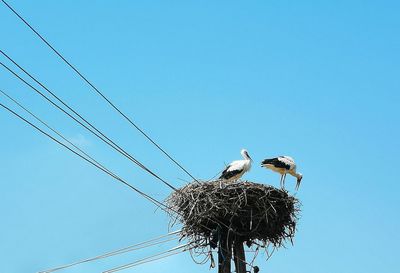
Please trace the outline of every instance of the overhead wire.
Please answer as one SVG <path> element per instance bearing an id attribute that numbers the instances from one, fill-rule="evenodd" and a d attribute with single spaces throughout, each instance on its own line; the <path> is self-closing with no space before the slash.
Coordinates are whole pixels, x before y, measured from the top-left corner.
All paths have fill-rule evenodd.
<path id="1" fill-rule="evenodd" d="M 94 162 L 100 166 L 104 168 L 106 168 L 104 166 L 91 156 L 67 138 L 65 137 L 58 131 L 36 115 L 7 93 L 3 90 L 0 89 L 0 93 L 2 94 L 17 105 L 18 106 L 43 125 L 61 138 L 66 142 L 72 146 L 77 150 Z"/>
<path id="2" fill-rule="evenodd" d="M 7 8 L 11 11 L 27 26 L 60 58 L 65 63 L 85 82 L 116 111 L 137 130 L 151 143 L 156 147 L 176 165 L 188 175 L 195 181 L 198 182 L 196 178 L 164 149 L 158 144 L 142 129 L 130 118 L 125 114 L 106 96 L 73 65 L 53 46 L 27 21 L 9 4 L 5 0 L 1 0 Z"/>
<path id="3" fill-rule="evenodd" d="M 7 66 L 3 63 L 0 60 L 0 65 L 1 65 L 5 68 L 11 73 L 15 76 L 32 89 L 39 94 L 48 101 L 54 106 L 63 112 L 82 126 L 107 143 L 104 139 L 102 139 L 99 135 L 94 132 L 84 124 L 78 120 L 73 116 L 47 97 L 41 91 L 34 87 L 20 76 Z M 179 191 L 179 193 L 183 194 L 183 193 Z M 170 207 L 171 211 L 173 211 Z M 175 213 L 177 212 L 175 211 L 174 211 Z M 225 225 L 222 223 L 221 223 L 221 224 Z"/>
<path id="4" fill-rule="evenodd" d="M 184 244 L 159 253 L 140 259 L 130 263 L 120 266 L 104 271 L 103 273 L 112 273 L 124 270 L 142 264 L 151 262 L 165 258 L 174 255 L 187 251 L 192 248 L 186 249 L 186 247 L 190 244 Z"/>
<path id="5" fill-rule="evenodd" d="M 84 155 L 91 160 L 104 169 L 108 169 L 106 167 L 91 156 L 65 137 L 58 131 L 52 127 L 47 123 L 40 118 L 27 108 L 24 106 L 19 102 L 8 94 L 3 90 L 0 89 L 0 93 L 1 93 L 17 105 L 31 116 L 42 124 L 47 128 L 57 135 Z"/>
<path id="6" fill-rule="evenodd" d="M 192 175 L 178 162 L 137 125 L 126 115 L 113 103 L 95 86 L 74 66 L 65 58 L 39 33 L 21 16 L 5 1 L 1 0 L 16 16 L 20 19 L 49 47 L 72 69 L 94 90 L 115 110 L 122 116 L 144 136 L 173 162 L 195 181 L 198 182 L 198 180 Z M 1 104 L 0 105 L 5 108 L 40 131 L 51 138 L 51 137 L 17 114 L 10 109 Z M 17 64 L 15 64 L 37 83 L 46 89 L 41 83 L 37 81 L 28 73 Z M 178 253 L 174 253 L 155 259 L 156 260 L 167 257 L 173 255 L 178 254 Z M 63 103 L 63 104 L 77 115 L 84 120 L 79 114 Z M 120 148 L 122 152 L 132 159 L 135 159 Z M 118 271 L 120 270 L 111 270 L 104 273 L 109 273 Z M 132 265 L 133 266 L 143 263 L 153 261 L 152 260 L 143 262 Z M 170 187 L 175 190 L 177 190 L 174 186 L 168 185 Z M 154 199 L 158 203 L 164 206 L 166 206 L 161 203 Z M 94 164 L 86 159 L 85 160 L 92 164 Z M 138 161 L 136 164 L 138 163 L 145 167 L 145 166 L 140 163 Z M 79 156 L 81 156 L 75 152 L 71 150 L 73 152 Z M 58 142 L 60 144 L 64 146 L 62 143 Z M 69 148 L 65 146 L 66 148 L 70 150 Z M 100 169 L 104 171 L 106 170 Z M 151 198 L 150 196 L 147 197 Z"/>
<path id="7" fill-rule="evenodd" d="M 176 236 L 180 231 L 180 230 L 173 232 L 149 240 L 126 247 L 100 255 L 94 257 L 81 260 L 68 264 L 60 266 L 50 269 L 38 272 L 39 273 L 49 273 L 76 266 L 81 264 L 90 262 L 111 257 L 117 255 L 137 250 L 139 250 L 150 247 L 155 245 L 159 245 L 177 239 Z M 163 239 L 171 236 L 174 235 L 174 237 L 167 239 Z"/>
<path id="8" fill-rule="evenodd" d="M 192 246 L 191 245 L 190 247 L 191 243 L 186 243 L 188 244 L 178 246 L 162 252 L 143 258 L 127 264 L 123 265 L 104 271 L 102 272 L 105 273 L 112 273 L 120 271 L 134 267 L 143 264 L 155 261 L 171 256 L 182 253 L 187 251 L 191 251 L 193 249 L 198 247 L 198 245 Z M 249 266 L 253 268 L 255 267 L 251 264 L 242 259 L 238 259 L 241 261 L 245 263 Z M 190 246 L 189 248 L 185 248 L 189 246 Z M 231 259 L 233 260 L 233 256 Z"/>
<path id="9" fill-rule="evenodd" d="M 45 122 L 1 89 L 0 92 L 32 116 L 37 120 L 59 136 L 68 143 L 88 157 L 88 159 L 52 136 L 29 121 L 11 109 L 0 102 L 0 106 L 40 132 L 52 140 L 86 161 L 127 186 L 141 195 L 163 210 L 169 210 L 179 214 L 171 208 L 162 203 L 150 196 L 139 190 L 106 168 L 96 160 L 89 155 L 66 138 L 60 133 Z M 134 250 L 134 247 L 139 245 L 134 245 L 115 251 L 91 258 L 55 268 L 50 270 L 42 271 L 42 273 L 48 273 L 74 266 L 79 264 L 97 260 L 124 253 Z M 118 271 L 144 263 L 151 262 L 149 261 L 138 261 L 103 273 L 110 273 Z M 145 246 L 148 247 L 159 243 L 156 243 Z M 165 253 L 161 253 L 155 256 L 158 256 Z M 166 251 L 169 252 L 176 248 Z M 163 257 L 161 257 L 154 259 L 157 260 Z M 173 232 L 178 234 L 179 231 Z M 170 241 L 169 239 L 162 242 Z M 167 255 L 164 257 L 171 256 L 172 255 Z M 189 249 L 195 248 L 193 246 Z M 248 265 L 252 266 L 245 261 Z M 183 246 L 190 245 L 187 244 Z"/>
<path id="10" fill-rule="evenodd" d="M 89 158 L 94 162 L 92 162 L 80 155 L 64 144 L 60 142 L 33 124 L 22 117 L 12 110 L 1 103 L 0 102 L 0 106 L 4 108 L 12 113 L 50 138 L 66 148 L 77 155 L 84 159 L 101 170 L 107 173 L 116 179 L 134 189 L 131 185 L 124 181 L 106 168 L 101 164 L 81 149 L 71 142 L 60 133 L 30 111 L 16 100 L 12 98 L 12 97 L 2 90 L 0 90 L 0 94 L 1 93 L 11 100 L 28 113 L 48 128 L 70 144 Z M 178 214 L 180 214 L 171 208 L 160 202 L 151 197 L 149 197 L 158 203 L 165 207 L 169 210 L 173 211 Z M 223 225 L 227 227 L 225 224 L 217 220 L 216 222 Z M 97 259 L 88 259 L 83 262 L 95 260 Z M 81 263 L 82 262 L 78 262 L 70 266 Z M 53 272 L 51 271 L 43 271 L 46 272 Z M 61 267 L 64 268 L 71 266 Z M 215 221 L 215 219 L 209 219 Z M 206 226 L 202 226 L 206 228 Z"/>
<path id="11" fill-rule="evenodd" d="M 188 175 L 195 181 L 199 183 L 197 179 L 192 175 L 180 164 L 161 147 L 126 115 L 114 104 L 93 84 L 74 66 L 58 51 L 37 31 L 33 27 L 14 9 L 6 1 L 2 0 L 1 1 L 26 25 L 57 55 L 72 69 L 97 93 L 105 100 L 107 101 L 109 105 L 121 115 L 133 126 L 154 145 L 179 167 Z M 16 65 L 37 83 L 46 89 L 41 83 L 37 81 L 28 73 L 17 64 L 13 60 L 12 62 Z M 36 89 L 9 69 L 2 63 L 0 62 L 4 67 L 33 89 Z M 127 153 L 122 150 L 115 149 L 120 152 Z M 177 189 L 172 186 L 173 189 L 177 191 Z M 84 127 L 89 130 L 87 127 L 81 124 Z M 79 122 L 74 118 L 75 121 Z M 76 114 L 79 116 L 79 114 L 75 113 Z"/>
<path id="12" fill-rule="evenodd" d="M 188 251 L 184 249 L 182 250 L 178 250 L 171 253 L 167 252 L 166 254 L 162 255 L 157 255 L 157 257 L 150 258 L 143 260 L 139 260 L 135 263 L 128 266 L 130 267 L 118 268 L 112 269 L 102 272 L 105 273 L 109 273 L 116 272 L 130 268 L 143 264 L 152 262 L 166 258 L 172 256 Z"/>
<path id="13" fill-rule="evenodd" d="M 0 89 L 0 93 L 12 101 L 22 109 L 50 130 L 87 157 L 86 158 L 49 134 L 8 107 L 0 102 L 0 106 L 11 113 L 49 138 L 99 169 L 111 176 L 115 179 L 123 183 L 142 195 L 147 199 L 162 209 L 164 206 L 167 210 L 177 212 L 171 208 L 142 192 L 129 184 L 121 178 L 114 174 L 95 159 L 65 137 L 59 132 L 44 121 L 8 94 Z M 101 255 L 58 267 L 45 271 L 41 271 L 41 273 L 48 273 L 71 267 L 80 264 L 93 261 L 128 252 L 170 241 L 177 239 L 175 237 L 161 241 L 152 242 L 159 238 L 147 241 L 140 244 L 134 245 Z M 170 233 L 170 235 L 179 233 L 181 230 Z M 158 238 L 166 237 L 164 235 Z"/>
<path id="14" fill-rule="evenodd" d="M 175 191 L 178 190 L 171 184 L 152 171 L 143 164 L 124 149 L 117 144 L 78 113 L 71 107 L 39 81 L 23 68 L 8 55 L 4 51 L 0 50 L 0 53 L 7 58 L 21 70 L 33 80 L 46 90 L 49 94 L 75 114 L 78 118 L 75 117 L 49 98 L 39 90 L 29 83 L 4 63 L 0 61 L 0 65 L 4 67 L 7 71 L 13 75 L 41 96 L 46 100 L 52 105 L 65 114 L 71 118 L 80 125 L 93 134 L 98 138 L 132 162 Z M 82 120 L 78 120 L 79 117 Z"/>
<path id="15" fill-rule="evenodd" d="M 55 52 L 69 65 L 81 76 L 86 80 L 89 85 L 90 85 L 98 91 L 97 88 L 84 78 L 82 74 L 77 70 L 56 50 L 25 20 L 5 1 L 1 0 L 4 4 L 32 30 L 37 35 Z M 186 172 L 194 180 L 199 183 L 197 179 L 195 178 L 189 173 L 177 162 L 172 158 L 158 145 L 147 135 L 138 127 L 132 123 L 139 131 L 143 134 L 154 144 L 161 150 L 172 160 Z M 33 77 L 24 69 L 14 61 L 7 55 L 2 51 L 3 55 L 4 55 L 16 65 L 25 73 L 30 77 L 36 82 L 43 87 L 49 92 L 48 88 L 47 88 Z M 44 95 L 35 88 L 24 80 L 14 72 L 7 67 L 2 63 L 0 62 L 6 69 L 17 77 L 30 87 L 43 96 Z M 78 121 L 68 113 L 46 97 L 44 97 L 56 107 L 68 115 L 80 124 L 93 133 L 89 128 Z M 120 112 L 127 120 L 131 122 L 131 120 L 121 112 L 103 95 L 103 96 L 108 102 L 112 104 L 116 110 Z M 172 186 L 173 189 L 177 191 L 177 189 Z M 53 96 L 54 96 L 54 93 L 50 92 Z M 122 153 L 117 148 L 116 150 Z M 80 115 L 74 111 L 78 116 Z M 127 152 L 122 151 L 123 154 Z M 98 137 L 100 136 L 94 134 Z M 104 141 L 104 139 L 100 138 L 101 139 Z M 71 107 L 66 107 L 69 108 Z"/>
<path id="16" fill-rule="evenodd" d="M 124 184 L 154 204 L 158 207 L 164 210 L 172 210 L 168 206 L 164 204 L 147 194 L 133 186 L 124 180 L 107 169 L 103 167 L 92 161 L 65 144 L 60 141 L 31 122 L 14 111 L 2 103 L 0 103 L 0 107 L 4 108 L 6 110 L 38 131 L 49 138 L 53 141 L 57 143 L 84 160 L 105 173 L 109 175 L 118 181 Z"/>
<path id="17" fill-rule="evenodd" d="M 104 142 L 116 150 L 120 153 L 126 156 L 130 155 L 126 152 L 106 136 L 100 132 L 101 136 L 90 128 L 68 112 L 56 103 L 54 102 L 39 90 L 33 86 L 20 76 L 14 71 L 6 65 L 0 61 L 0 65 L 4 67 L 8 71 L 37 93 L 49 102 L 55 107 L 71 118 L 76 122 L 82 126 Z M 63 101 L 58 97 L 41 83 L 34 77 L 19 65 L 9 56 L 0 49 L 0 52 L 10 60 L 22 70 L 26 74 L 36 82 L 54 95 L 58 100 Z M 150 173 L 155 175 L 158 179 L 166 183 L 163 179 L 159 177 L 151 171 L 149 170 Z M 173 189 L 181 194 L 185 194 L 176 189 L 171 185 L 170 185 Z M 105 139 L 102 138 L 101 135 L 104 135 Z M 107 142 L 108 139 L 111 143 Z M 96 131 L 100 131 L 97 128 Z M 92 125 L 94 129 L 95 127 Z M 112 146 L 115 145 L 116 147 Z"/>

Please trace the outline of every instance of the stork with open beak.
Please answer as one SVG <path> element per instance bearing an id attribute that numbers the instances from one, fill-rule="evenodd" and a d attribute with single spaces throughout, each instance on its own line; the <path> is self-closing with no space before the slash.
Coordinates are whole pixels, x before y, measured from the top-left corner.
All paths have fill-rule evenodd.
<path id="1" fill-rule="evenodd" d="M 269 159 L 266 159 L 262 161 L 261 166 L 272 170 L 281 174 L 281 178 L 280 182 L 281 188 L 284 188 L 285 178 L 288 173 L 293 176 L 297 178 L 297 181 L 295 189 L 298 190 L 299 187 L 303 176 L 302 174 L 297 172 L 296 169 L 296 165 L 292 157 L 286 156 L 280 156 L 278 157 L 273 158 Z"/>
<path id="2" fill-rule="evenodd" d="M 230 182 L 232 182 L 238 180 L 241 176 L 242 178 L 243 174 L 249 171 L 251 167 L 251 164 L 252 160 L 248 153 L 246 149 L 242 149 L 241 151 L 241 155 L 242 155 L 244 159 L 242 160 L 237 160 L 230 163 L 223 171 L 219 179 L 226 180 Z"/>

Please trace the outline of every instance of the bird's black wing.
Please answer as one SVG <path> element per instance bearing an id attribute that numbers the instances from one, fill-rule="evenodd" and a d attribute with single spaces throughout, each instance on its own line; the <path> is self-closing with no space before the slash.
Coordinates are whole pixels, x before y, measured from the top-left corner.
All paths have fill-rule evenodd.
<path id="1" fill-rule="evenodd" d="M 228 165 L 222 173 L 220 177 L 218 178 L 221 179 L 229 179 L 233 177 L 242 172 L 243 171 L 238 169 L 236 170 L 232 170 L 228 171 L 228 170 L 231 166 L 232 165 Z"/>
<path id="2" fill-rule="evenodd" d="M 222 173 L 222 175 L 218 178 L 221 179 L 229 179 L 233 177 L 242 172 L 242 170 L 234 170 L 230 171 L 227 171 Z"/>
<path id="3" fill-rule="evenodd" d="M 279 157 L 275 157 L 277 158 L 266 159 L 262 161 L 262 165 L 264 165 L 269 164 L 274 166 L 278 168 L 283 168 L 288 170 L 290 169 L 290 165 L 285 163 L 286 162 L 281 161 Z"/>

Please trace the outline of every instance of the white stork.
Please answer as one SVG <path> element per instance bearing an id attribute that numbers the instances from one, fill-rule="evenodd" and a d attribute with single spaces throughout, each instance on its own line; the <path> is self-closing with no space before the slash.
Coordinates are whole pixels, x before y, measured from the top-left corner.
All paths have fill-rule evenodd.
<path id="1" fill-rule="evenodd" d="M 219 178 L 220 179 L 226 180 L 230 182 L 238 180 L 244 173 L 250 170 L 252 160 L 248 153 L 246 149 L 242 149 L 241 151 L 241 155 L 242 155 L 244 159 L 242 160 L 238 160 L 234 161 L 227 166 L 224 170 Z"/>
<path id="2" fill-rule="evenodd" d="M 281 178 L 280 182 L 281 188 L 284 188 L 284 185 L 287 172 L 288 173 L 293 176 L 297 178 L 296 189 L 297 191 L 299 187 L 302 179 L 302 174 L 297 172 L 296 169 L 296 165 L 292 157 L 286 156 L 279 156 L 279 157 L 268 159 L 266 159 L 262 161 L 261 166 L 272 170 L 281 174 Z"/>

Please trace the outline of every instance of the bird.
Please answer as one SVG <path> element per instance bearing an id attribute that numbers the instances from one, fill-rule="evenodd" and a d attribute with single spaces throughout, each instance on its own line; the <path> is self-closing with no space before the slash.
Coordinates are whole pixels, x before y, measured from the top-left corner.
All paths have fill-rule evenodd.
<path id="1" fill-rule="evenodd" d="M 242 175 L 250 170 L 252 160 L 248 153 L 247 149 L 242 149 L 241 151 L 241 155 L 242 155 L 244 159 L 242 160 L 237 160 L 232 162 L 223 170 L 221 175 L 218 179 L 226 180 L 230 182 L 232 182 L 238 180 Z"/>
<path id="2" fill-rule="evenodd" d="M 284 188 L 286 174 L 290 173 L 289 174 L 297 178 L 297 181 L 295 189 L 298 190 L 299 187 L 303 176 L 302 174 L 297 172 L 296 169 L 296 165 L 293 159 L 289 156 L 280 156 L 274 158 L 266 159 L 261 162 L 261 166 L 272 170 L 281 174 L 281 178 L 280 183 L 281 188 Z"/>

